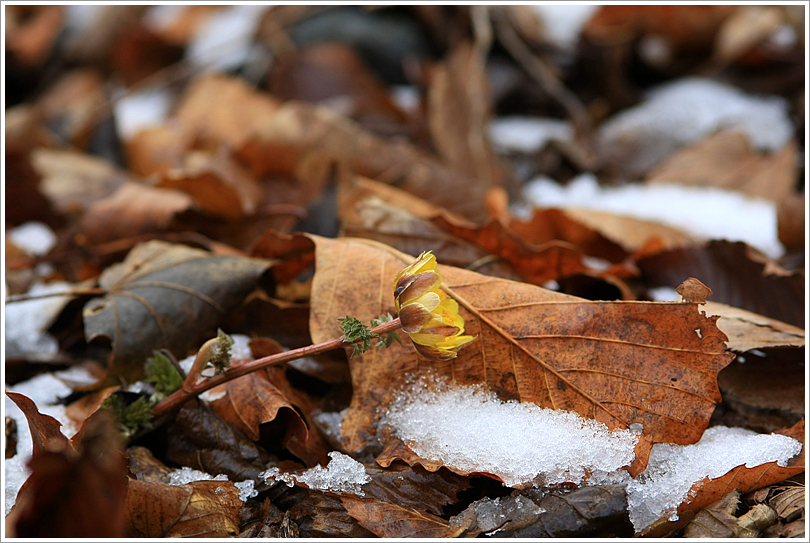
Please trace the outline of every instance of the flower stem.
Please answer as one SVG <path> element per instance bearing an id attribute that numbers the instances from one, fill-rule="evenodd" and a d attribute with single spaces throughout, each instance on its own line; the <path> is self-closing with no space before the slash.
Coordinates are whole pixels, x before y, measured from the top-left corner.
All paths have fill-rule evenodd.
<path id="1" fill-rule="evenodd" d="M 318 354 L 349 345 L 353 342 L 345 342 L 345 335 L 333 340 L 280 353 L 254 360 L 241 365 L 232 367 L 221 373 L 197 383 L 189 382 L 197 379 L 199 373 L 191 372 L 181 388 L 160 402 L 152 408 L 153 415 L 157 417 L 180 406 L 189 400 L 210 389 L 219 385 L 261 369 L 301 358 Z M 381 335 L 398 329 L 401 325 L 400 319 L 396 318 L 371 329 L 371 333 Z M 363 341 L 359 338 L 356 342 Z"/>

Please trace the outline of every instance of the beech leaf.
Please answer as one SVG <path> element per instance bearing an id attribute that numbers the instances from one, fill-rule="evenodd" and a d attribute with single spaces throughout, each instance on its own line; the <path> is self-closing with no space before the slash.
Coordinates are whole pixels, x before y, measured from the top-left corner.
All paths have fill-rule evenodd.
<path id="1" fill-rule="evenodd" d="M 143 363 L 154 350 L 167 348 L 179 357 L 198 347 L 203 335 L 212 331 L 222 317 L 256 287 L 259 278 L 269 265 L 268 261 L 235 256 L 219 256 L 185 246 L 154 240 L 135 246 L 122 263 L 110 267 L 102 273 L 98 284 L 109 293 L 87 303 L 83 311 L 85 331 L 88 341 L 101 336 L 109 338 L 112 342 L 111 365 L 107 381 L 120 376 L 130 383 L 143 378 Z"/>

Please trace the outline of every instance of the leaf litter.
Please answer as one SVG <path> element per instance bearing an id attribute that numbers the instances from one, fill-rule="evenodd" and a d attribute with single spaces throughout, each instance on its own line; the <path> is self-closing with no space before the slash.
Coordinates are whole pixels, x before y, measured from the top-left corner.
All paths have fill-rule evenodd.
<path id="1" fill-rule="evenodd" d="M 6 354 L 6 535 L 267 537 L 656 536 L 716 533 L 803 535 L 803 509 L 785 485 L 803 483 L 804 391 L 804 202 L 799 157 L 803 155 L 803 12 L 787 6 L 615 6 L 542 8 L 483 6 L 358 7 L 12 6 L 8 7 L 7 202 L 6 295 L 35 296 L 64 283 L 78 296 L 60 296 L 36 321 L 14 317 L 40 300 L 6 304 L 5 338 L 22 349 Z M 166 361 L 185 358 L 219 327 L 235 335 L 242 346 L 234 364 L 339 336 L 336 319 L 349 314 L 366 322 L 393 311 L 390 279 L 425 249 L 438 256 L 445 294 L 458 302 L 473 342 L 448 362 L 426 363 L 408 342 L 350 358 L 341 350 L 258 372 L 204 395 L 135 434 L 126 451 L 95 413 L 105 396 L 126 403 L 149 396 L 151 384 L 142 382 L 143 361 L 161 347 Z M 24 238 L 20 228 L 39 223 L 49 227 Z M 564 431 L 547 426 L 558 418 L 574 425 Z M 518 455 L 517 443 L 529 444 L 536 454 Z M 741 495 L 735 511 L 719 499 Z M 261 477 L 268 469 L 293 487 Z M 115 479 L 115 497 L 97 482 Z M 671 302 L 652 302 L 667 288 Z M 603 454 L 618 439 L 620 452 Z"/>

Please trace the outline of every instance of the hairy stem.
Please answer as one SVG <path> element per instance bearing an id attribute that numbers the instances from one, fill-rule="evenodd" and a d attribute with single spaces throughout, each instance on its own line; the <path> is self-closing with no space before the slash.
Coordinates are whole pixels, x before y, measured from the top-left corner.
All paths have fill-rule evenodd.
<path id="1" fill-rule="evenodd" d="M 276 354 L 251 361 L 239 366 L 232 367 L 221 373 L 195 384 L 195 382 L 200 373 L 191 372 L 181 388 L 154 406 L 152 410 L 155 417 L 159 416 L 180 406 L 187 401 L 214 387 L 242 376 L 271 366 L 314 355 L 350 345 L 352 343 L 344 341 L 345 335 L 337 339 Z M 399 328 L 401 324 L 399 318 L 397 318 L 371 329 L 371 333 L 381 335 Z"/>

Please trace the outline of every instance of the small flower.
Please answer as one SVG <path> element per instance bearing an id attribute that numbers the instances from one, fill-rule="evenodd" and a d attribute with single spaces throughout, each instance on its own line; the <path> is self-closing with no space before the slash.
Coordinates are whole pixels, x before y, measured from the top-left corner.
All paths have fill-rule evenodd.
<path id="1" fill-rule="evenodd" d="M 402 328 L 410 337 L 417 351 L 425 357 L 435 360 L 443 360 L 456 357 L 459 349 L 476 338 L 464 334 L 464 319 L 460 316 L 457 302 L 449 297 L 440 289 L 442 278 L 436 268 L 436 257 L 429 251 L 421 254 L 415 262 L 402 270 L 394 280 L 394 288 L 395 306 L 398 312 Z"/>

